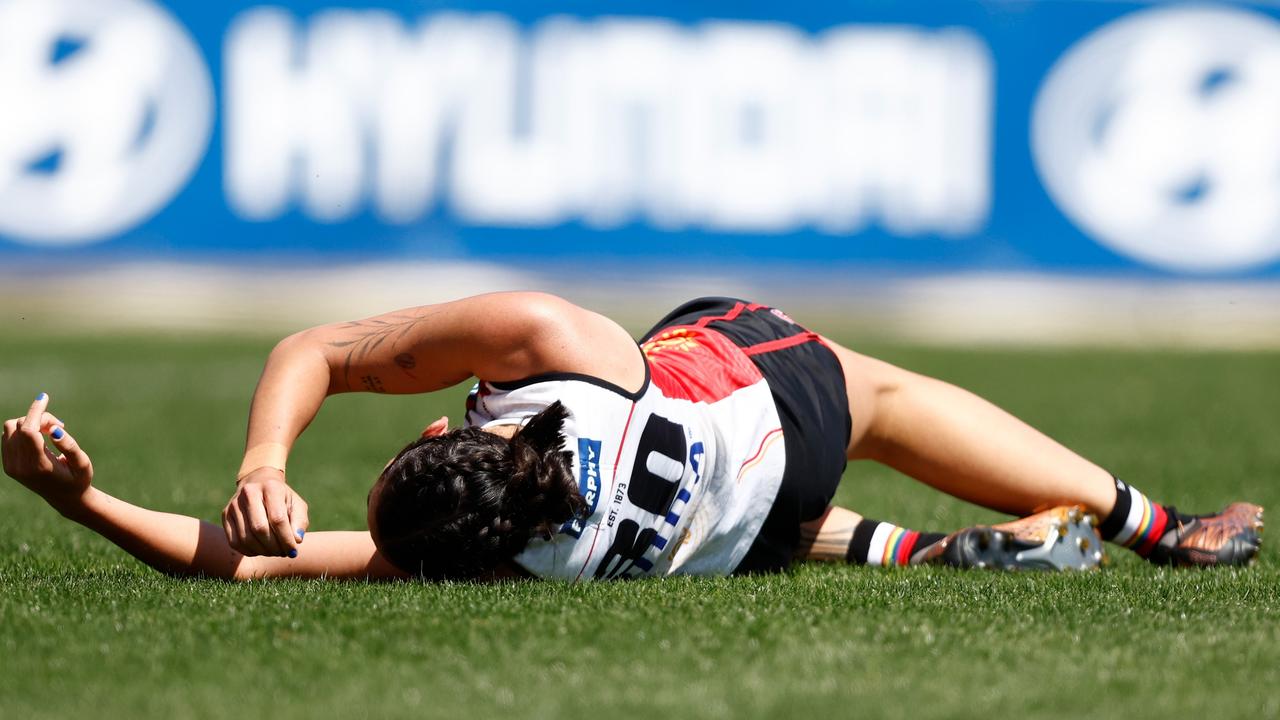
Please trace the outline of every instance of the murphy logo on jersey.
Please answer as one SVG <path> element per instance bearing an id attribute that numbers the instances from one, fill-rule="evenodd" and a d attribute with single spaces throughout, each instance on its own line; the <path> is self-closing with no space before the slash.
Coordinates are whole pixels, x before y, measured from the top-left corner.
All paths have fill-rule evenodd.
<path id="1" fill-rule="evenodd" d="M 583 519 L 591 517 L 597 509 L 601 488 L 599 465 L 599 460 L 601 449 L 601 441 L 587 438 L 578 438 L 579 480 L 580 491 L 588 506 L 581 517 L 570 520 L 561 527 L 560 532 L 576 538 L 580 537 L 584 528 Z"/>

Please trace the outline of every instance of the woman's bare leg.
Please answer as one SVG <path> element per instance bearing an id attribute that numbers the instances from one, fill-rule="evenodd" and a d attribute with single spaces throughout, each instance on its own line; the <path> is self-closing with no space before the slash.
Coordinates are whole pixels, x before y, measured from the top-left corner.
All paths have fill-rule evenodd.
<path id="1" fill-rule="evenodd" d="M 825 561 L 844 561 L 847 556 L 854 532 L 863 519 L 860 514 L 844 508 L 829 506 L 821 517 L 801 524 L 801 541 L 796 553 L 796 560 Z"/>
<path id="2" fill-rule="evenodd" d="M 1115 503 L 1116 488 L 1111 474 L 982 398 L 948 383 L 917 374 L 852 351 L 824 338 L 841 362 L 848 392 L 853 426 L 848 451 L 849 459 L 873 459 L 953 496 L 999 511 L 1022 516 L 1054 505 L 1081 504 L 1100 517 L 1106 517 Z"/>

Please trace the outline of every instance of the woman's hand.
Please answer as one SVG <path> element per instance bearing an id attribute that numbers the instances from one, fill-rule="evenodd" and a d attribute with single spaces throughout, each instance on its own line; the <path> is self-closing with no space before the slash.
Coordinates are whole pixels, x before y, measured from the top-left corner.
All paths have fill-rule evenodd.
<path id="1" fill-rule="evenodd" d="M 237 484 L 237 490 L 222 513 L 223 527 L 232 548 L 247 556 L 279 556 L 296 557 L 299 546 L 309 525 L 308 506 L 305 500 L 286 484 L 284 472 L 272 467 L 262 467 L 244 476 Z"/>
<path id="2" fill-rule="evenodd" d="M 83 497 L 90 487 L 93 479 L 92 461 L 65 430 L 62 422 L 48 412 L 49 396 L 42 392 L 33 403 L 25 417 L 10 419 L 4 423 L 0 453 L 5 473 L 36 493 L 65 515 L 73 512 L 83 503 Z M 45 445 L 46 434 L 60 453 L 56 454 Z"/>

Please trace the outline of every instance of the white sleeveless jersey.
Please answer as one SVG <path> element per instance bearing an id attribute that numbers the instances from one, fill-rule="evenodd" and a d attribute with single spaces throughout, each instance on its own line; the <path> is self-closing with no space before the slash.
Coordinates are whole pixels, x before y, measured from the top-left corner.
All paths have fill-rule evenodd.
<path id="1" fill-rule="evenodd" d="M 518 425 L 559 399 L 569 412 L 563 431 L 587 508 L 584 518 L 566 523 L 551 540 L 535 539 L 514 560 L 536 576 L 574 581 L 682 574 L 725 575 L 733 571 L 752 545 L 778 493 L 785 465 L 785 449 L 778 415 L 768 385 L 751 360 L 723 336 L 709 329 L 687 326 L 668 330 L 643 345 L 647 378 L 636 394 L 590 376 L 558 373 L 511 383 L 479 382 L 468 399 L 467 426 Z"/>

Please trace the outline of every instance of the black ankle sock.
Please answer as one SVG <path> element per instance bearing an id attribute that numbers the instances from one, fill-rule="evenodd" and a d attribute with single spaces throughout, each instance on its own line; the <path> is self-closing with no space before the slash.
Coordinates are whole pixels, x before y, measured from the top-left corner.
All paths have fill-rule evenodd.
<path id="1" fill-rule="evenodd" d="M 920 550 L 942 540 L 947 537 L 948 533 L 932 532 L 921 532 L 919 537 L 915 545 L 915 550 Z"/>
<path id="2" fill-rule="evenodd" d="M 1123 545 L 1146 557 L 1166 531 L 1180 522 L 1186 522 L 1192 517 L 1178 513 L 1172 508 L 1154 503 L 1138 490 L 1115 477 L 1116 501 L 1113 509 L 1098 527 L 1103 539 Z"/>
<path id="3" fill-rule="evenodd" d="M 855 527 L 845 559 L 853 564 L 890 565 L 905 565 L 916 551 L 946 537 L 945 533 L 918 532 L 866 517 Z"/>

